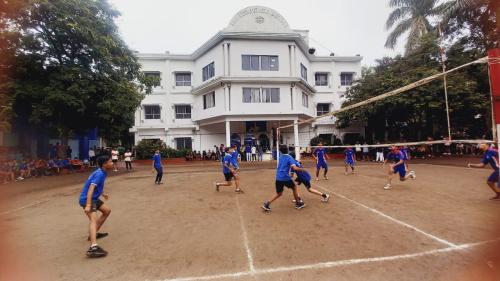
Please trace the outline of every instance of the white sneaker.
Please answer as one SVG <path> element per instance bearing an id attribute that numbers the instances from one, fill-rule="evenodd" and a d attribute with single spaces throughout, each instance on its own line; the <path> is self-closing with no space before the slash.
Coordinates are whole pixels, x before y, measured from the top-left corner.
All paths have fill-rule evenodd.
<path id="1" fill-rule="evenodd" d="M 410 171 L 409 173 L 410 177 L 414 180 L 416 179 L 416 175 L 414 171 Z"/>
<path id="2" fill-rule="evenodd" d="M 16 179 L 20 181 L 23 180 L 25 179 L 22 177 L 19 177 Z"/>
<path id="3" fill-rule="evenodd" d="M 330 195 L 328 194 L 326 194 L 326 197 L 322 197 L 322 202 L 323 202 L 325 203 L 329 201 Z"/>
<path id="4" fill-rule="evenodd" d="M 388 190 L 392 188 L 393 187 L 389 184 L 386 184 L 384 187 L 385 190 Z"/>

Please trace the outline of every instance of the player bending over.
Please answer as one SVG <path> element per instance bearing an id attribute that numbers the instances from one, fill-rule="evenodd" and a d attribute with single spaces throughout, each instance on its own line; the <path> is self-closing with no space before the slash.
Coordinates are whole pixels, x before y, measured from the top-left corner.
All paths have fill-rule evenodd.
<path id="1" fill-rule="evenodd" d="M 297 167 L 296 162 L 288 153 L 288 147 L 283 145 L 278 148 L 280 152 L 278 166 L 276 172 L 276 178 L 275 182 L 276 194 L 272 198 L 272 199 L 264 203 L 262 207 L 265 211 L 271 211 L 270 204 L 277 199 L 282 196 L 285 187 L 292 189 L 295 201 L 296 201 L 295 209 L 301 209 L 306 206 L 304 202 L 300 200 L 300 198 L 297 187 L 292 179 L 290 175 L 290 169 L 293 169 L 295 171 L 305 171 L 304 169 Z"/>
<path id="2" fill-rule="evenodd" d="M 469 163 L 467 166 L 470 168 L 482 168 L 489 164 L 493 168 L 493 173 L 488 177 L 487 182 L 488 185 L 496 195 L 489 200 L 500 200 L 499 175 L 499 157 L 498 152 L 495 148 L 490 148 L 488 144 L 483 144 L 479 145 L 480 150 L 484 152 L 483 158 L 480 164 L 473 164 Z M 497 185 L 494 184 L 497 183 Z"/>
<path id="3" fill-rule="evenodd" d="M 108 156 L 102 156 L 97 159 L 97 162 L 99 168 L 90 175 L 83 187 L 79 200 L 80 206 L 84 208 L 84 211 L 89 220 L 89 235 L 88 239 L 90 242 L 90 247 L 86 253 L 87 257 L 93 258 L 106 256 L 108 252 L 99 247 L 96 240 L 100 238 L 106 237 L 109 233 L 100 233 L 98 232 L 110 214 L 111 213 L 111 209 L 105 205 L 103 201 L 98 198 L 102 195 L 105 200 L 109 199 L 109 195 L 103 193 L 104 185 L 107 176 L 107 172 L 113 169 L 114 165 Z M 103 213 L 98 218 L 97 211 Z"/>
<path id="4" fill-rule="evenodd" d="M 225 155 L 222 164 L 223 168 L 223 172 L 225 179 L 225 183 L 221 183 L 215 182 L 214 185 L 216 189 L 216 191 L 220 191 L 220 186 L 232 186 L 232 182 L 234 178 L 236 189 L 235 187 L 235 192 L 238 193 L 243 193 L 243 190 L 239 188 L 239 177 L 237 173 L 238 166 L 233 163 L 237 162 L 237 158 L 235 161 L 233 158 L 234 148 L 232 147 L 228 147 L 226 148 L 225 149 Z"/>
<path id="5" fill-rule="evenodd" d="M 349 174 L 348 170 L 349 166 L 351 169 L 351 173 L 354 174 L 355 164 L 356 160 L 355 158 L 355 154 L 354 150 L 350 147 L 349 147 L 344 151 L 345 157 L 345 175 L 347 175 Z"/>
<path id="6" fill-rule="evenodd" d="M 303 167 L 302 163 L 299 161 L 295 160 L 295 163 L 296 167 L 303 169 L 303 171 L 295 171 L 296 177 L 295 181 L 297 185 L 301 185 L 303 183 L 304 185 L 310 193 L 317 195 L 322 197 L 322 202 L 328 202 L 330 195 L 325 193 L 323 193 L 311 187 L 311 177 L 309 173 Z M 299 200 L 302 201 L 302 198 L 299 197 Z M 295 199 L 293 202 L 296 203 Z"/>
<path id="7" fill-rule="evenodd" d="M 321 147 L 324 145 L 323 144 L 321 141 L 318 145 L 318 147 L 314 150 L 313 155 L 313 156 L 316 161 L 316 179 L 318 182 L 319 178 L 319 173 L 322 167 L 324 170 L 324 180 L 328 180 L 327 174 L 328 170 L 328 165 L 325 159 L 329 159 L 329 157 L 326 153 L 326 152 L 325 148 Z"/>
<path id="8" fill-rule="evenodd" d="M 389 152 L 385 161 L 384 162 L 384 166 L 389 160 L 394 164 L 390 164 L 388 172 L 388 182 L 384 187 L 387 191 L 393 187 L 391 186 L 393 174 L 399 173 L 400 181 L 404 181 L 409 178 L 416 179 L 415 171 L 411 171 L 406 175 L 406 169 L 404 161 L 404 156 L 402 152 L 396 147 L 391 147 L 391 151 Z"/>

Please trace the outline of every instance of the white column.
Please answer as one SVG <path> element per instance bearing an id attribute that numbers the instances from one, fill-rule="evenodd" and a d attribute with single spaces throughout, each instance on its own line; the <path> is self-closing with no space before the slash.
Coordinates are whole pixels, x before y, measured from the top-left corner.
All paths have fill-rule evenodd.
<path id="1" fill-rule="evenodd" d="M 298 120 L 294 120 L 294 140 L 295 152 L 296 160 L 300 161 L 300 154 L 299 133 L 298 124 Z"/>
<path id="2" fill-rule="evenodd" d="M 231 145 L 230 140 L 230 121 L 226 121 L 226 146 L 229 147 Z"/>

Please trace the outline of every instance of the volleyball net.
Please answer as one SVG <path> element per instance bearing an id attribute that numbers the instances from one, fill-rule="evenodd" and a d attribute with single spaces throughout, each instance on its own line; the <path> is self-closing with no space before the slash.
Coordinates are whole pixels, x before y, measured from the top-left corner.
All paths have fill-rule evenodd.
<path id="1" fill-rule="evenodd" d="M 277 136 L 275 145 L 278 147 L 284 144 L 280 136 L 284 134 L 294 134 L 293 145 L 287 145 L 292 142 L 287 141 L 286 146 L 295 148 L 295 154 L 298 156 L 303 149 L 314 149 L 316 146 L 309 143 L 300 143 L 300 139 L 305 139 L 298 137 L 299 129 L 308 126 L 312 127 L 313 123 L 329 117 L 333 118 L 335 116 L 355 109 L 359 109 L 380 101 L 393 97 L 407 93 L 412 90 L 448 76 L 473 65 L 482 64 L 486 64 L 493 65 L 500 64 L 500 57 L 484 57 L 459 66 L 427 77 L 399 88 L 393 90 L 367 99 L 362 101 L 351 104 L 321 115 L 303 120 L 299 120 L 295 121 L 291 124 L 280 126 L 276 129 Z M 452 144 L 463 144 L 496 143 L 492 140 L 488 140 L 483 138 L 479 139 L 454 139 L 449 132 L 443 139 L 438 140 L 428 139 L 420 141 L 416 141 L 408 142 L 404 141 L 394 142 L 388 142 L 373 144 L 356 144 L 350 143 L 344 144 L 322 145 L 325 148 L 346 148 L 350 147 L 373 148 L 397 146 L 397 147 L 410 146 L 424 146 L 443 145 L 448 146 Z M 494 123 L 492 120 L 493 125 L 492 130 L 493 137 L 496 137 Z M 451 129 L 448 121 L 448 133 Z M 490 102 L 493 104 L 493 97 Z M 292 127 L 294 132 L 290 132 Z M 493 109 L 492 111 L 492 119 L 493 117 Z"/>

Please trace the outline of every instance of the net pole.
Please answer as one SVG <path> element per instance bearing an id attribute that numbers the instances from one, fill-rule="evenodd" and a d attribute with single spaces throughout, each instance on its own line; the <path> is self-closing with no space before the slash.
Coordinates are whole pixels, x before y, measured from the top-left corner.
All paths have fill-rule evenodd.
<path id="1" fill-rule="evenodd" d="M 444 49 L 441 45 L 440 48 L 440 53 L 441 61 L 443 76 L 443 82 L 445 98 L 446 113 L 447 119 L 448 139 L 448 140 L 452 141 L 451 134 L 450 118 L 449 109 L 448 95 L 447 86 L 447 80 L 446 69 L 445 60 Z M 438 28 L 438 29 L 441 39 L 441 44 L 442 42 L 442 35 L 441 26 L 439 23 Z"/>
<path id="2" fill-rule="evenodd" d="M 498 141 L 499 139 L 497 135 L 498 129 L 496 125 L 495 118 L 494 104 L 493 95 L 492 85 L 491 80 L 491 76 L 490 67 L 488 67 L 488 78 L 490 90 L 490 97 L 491 111 L 491 115 L 492 133 L 492 137 L 494 141 Z M 500 147 L 497 146 L 497 148 L 500 148 Z"/>
<path id="3" fill-rule="evenodd" d="M 280 130 L 278 127 L 276 130 L 276 157 L 277 161 L 276 165 L 278 168 L 279 162 L 279 140 L 280 136 L 279 135 Z"/>

